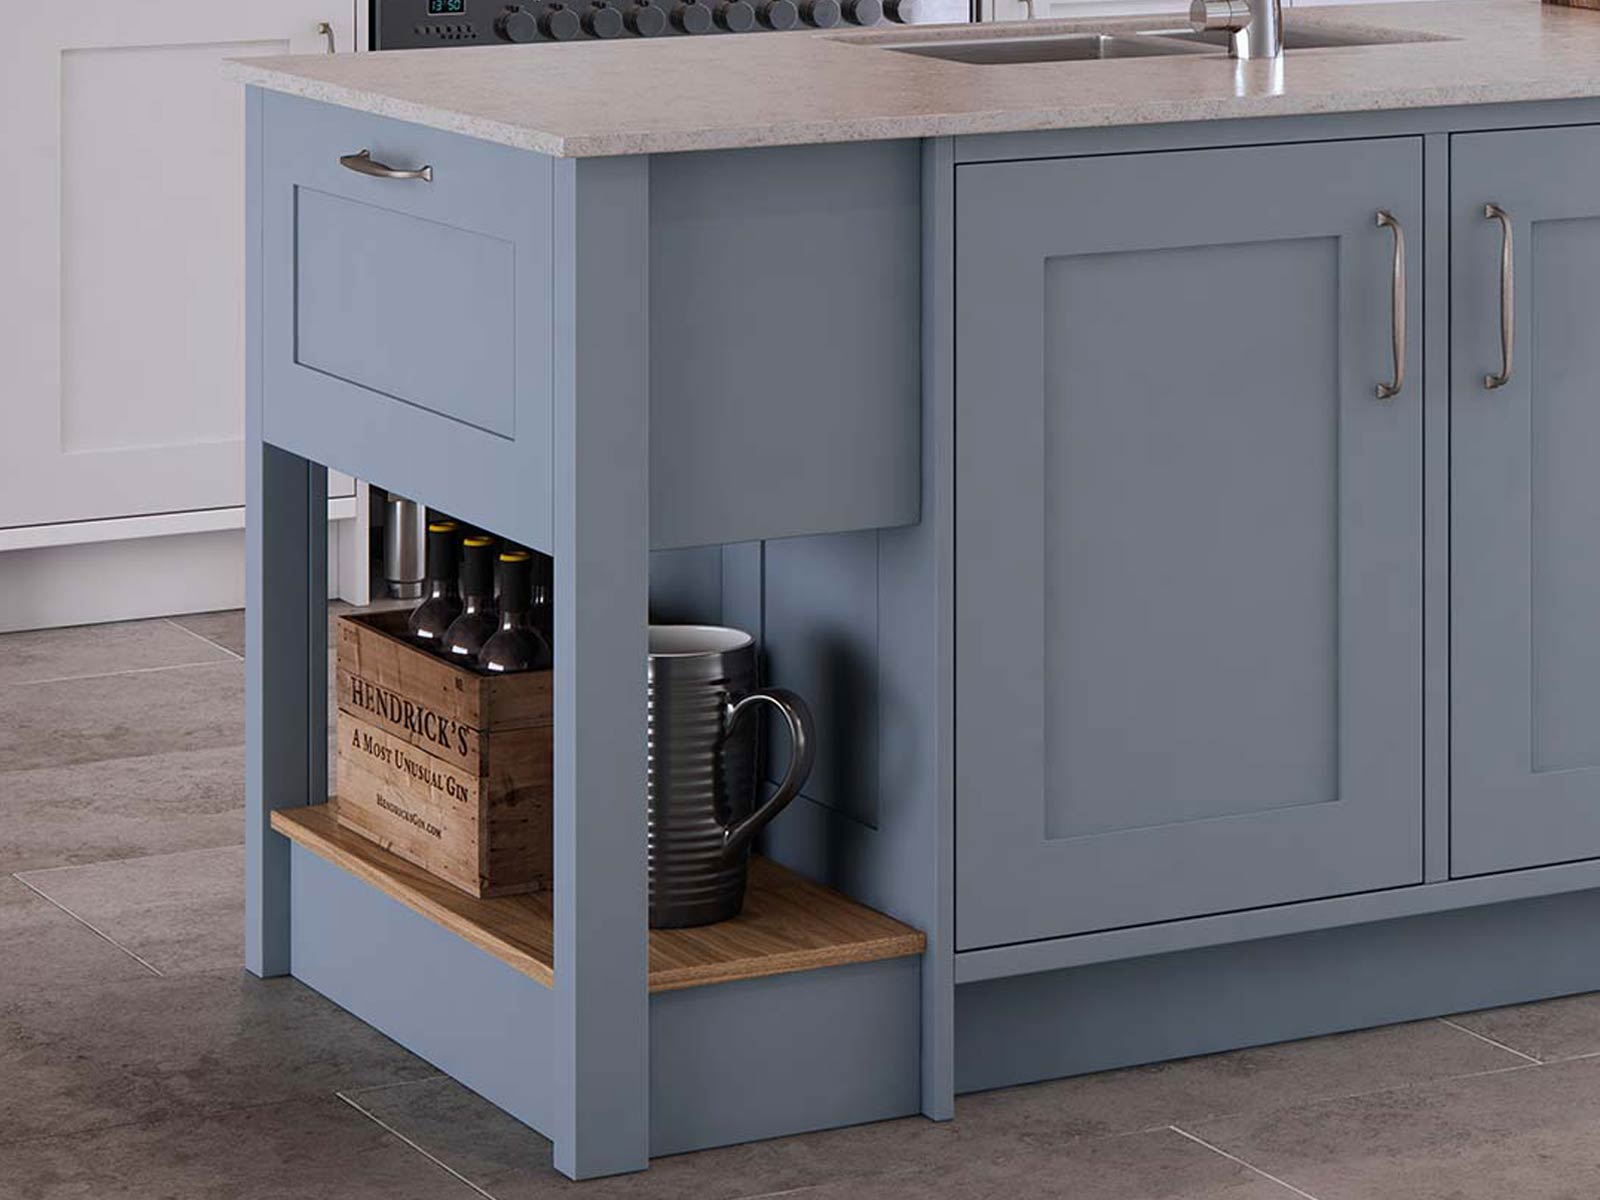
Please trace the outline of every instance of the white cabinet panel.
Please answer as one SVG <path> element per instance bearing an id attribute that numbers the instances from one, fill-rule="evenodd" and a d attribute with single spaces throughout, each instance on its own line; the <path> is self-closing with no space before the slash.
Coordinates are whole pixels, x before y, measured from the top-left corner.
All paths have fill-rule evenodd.
<path id="1" fill-rule="evenodd" d="M 243 89 L 219 73 L 224 58 L 325 50 L 318 22 L 330 22 L 341 49 L 354 46 L 354 4 L 347 0 L 152 0 L 135 5 L 104 0 L 32 7 L 0 46 L 0 107 L 9 183 L 0 194 L 0 225 L 12 233 L 0 282 L 0 361 L 6 362 L 6 436 L 0 439 L 0 528 L 229 507 L 243 502 Z"/>

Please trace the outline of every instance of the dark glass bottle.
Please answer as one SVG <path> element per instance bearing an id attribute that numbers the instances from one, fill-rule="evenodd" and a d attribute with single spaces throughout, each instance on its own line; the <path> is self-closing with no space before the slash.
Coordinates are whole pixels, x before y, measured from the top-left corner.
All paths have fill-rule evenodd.
<path id="1" fill-rule="evenodd" d="M 533 600 L 533 556 L 529 551 L 517 549 L 502 552 L 499 557 L 501 615 L 498 629 L 483 645 L 478 655 L 478 666 L 483 670 L 495 673 L 509 673 L 548 668 L 551 664 L 550 645 L 536 623 L 536 612 Z"/>
<path id="2" fill-rule="evenodd" d="M 462 610 L 449 627 L 444 636 L 444 647 L 451 658 L 475 665 L 479 651 L 496 629 L 498 620 L 494 599 L 493 538 L 481 535 L 472 535 L 463 539 Z"/>
<path id="3" fill-rule="evenodd" d="M 453 521 L 433 521 L 428 526 L 426 564 L 427 575 L 425 597 L 409 616 L 408 629 L 411 637 L 433 650 L 443 653 L 445 634 L 463 608 L 459 585 L 460 563 L 460 547 L 458 541 L 458 525 Z"/>
<path id="4" fill-rule="evenodd" d="M 553 651 L 554 643 L 553 618 L 553 559 L 546 555 L 535 553 L 533 567 L 533 592 L 532 599 L 535 624 Z"/>

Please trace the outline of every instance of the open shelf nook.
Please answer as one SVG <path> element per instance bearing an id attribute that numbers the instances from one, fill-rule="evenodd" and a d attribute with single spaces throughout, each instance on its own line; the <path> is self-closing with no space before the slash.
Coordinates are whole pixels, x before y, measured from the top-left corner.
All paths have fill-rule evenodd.
<path id="1" fill-rule="evenodd" d="M 650 931 L 649 991 L 653 993 L 921 954 L 926 946 L 923 933 L 757 855 L 753 860 L 744 912 L 732 920 L 698 928 Z M 338 824 L 328 805 L 314 805 L 273 812 L 272 828 L 305 849 L 353 875 L 547 987 L 555 985 L 552 896 L 549 892 L 476 900 Z"/>

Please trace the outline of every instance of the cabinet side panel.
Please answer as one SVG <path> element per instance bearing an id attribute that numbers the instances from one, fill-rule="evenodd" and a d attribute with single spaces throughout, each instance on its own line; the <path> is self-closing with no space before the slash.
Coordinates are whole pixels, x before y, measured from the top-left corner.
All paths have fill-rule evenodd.
<path id="1" fill-rule="evenodd" d="M 915 141 L 660 156 L 651 163 L 651 243 L 652 547 L 664 548 L 903 524 L 917 520 L 919 506 L 919 157 Z"/>

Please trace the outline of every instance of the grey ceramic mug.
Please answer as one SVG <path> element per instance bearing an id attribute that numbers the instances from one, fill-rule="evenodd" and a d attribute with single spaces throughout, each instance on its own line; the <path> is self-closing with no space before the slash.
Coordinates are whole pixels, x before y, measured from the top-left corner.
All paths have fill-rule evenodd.
<path id="1" fill-rule="evenodd" d="M 758 687 L 758 661 L 754 637 L 740 630 L 716 626 L 654 625 L 649 629 L 648 706 L 648 852 L 650 925 L 658 929 L 703 925 L 737 916 L 743 904 L 750 848 L 755 835 L 801 791 L 814 759 L 814 727 L 808 707 L 798 695 L 784 689 Z M 775 793 L 758 806 L 758 721 L 754 718 L 761 705 L 775 709 L 787 723 L 791 750 L 788 767 Z"/>

